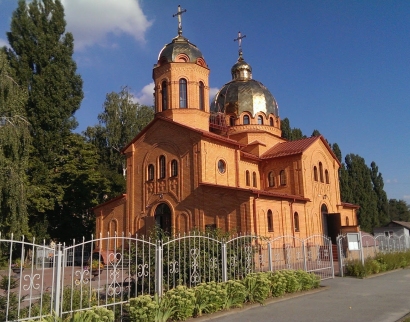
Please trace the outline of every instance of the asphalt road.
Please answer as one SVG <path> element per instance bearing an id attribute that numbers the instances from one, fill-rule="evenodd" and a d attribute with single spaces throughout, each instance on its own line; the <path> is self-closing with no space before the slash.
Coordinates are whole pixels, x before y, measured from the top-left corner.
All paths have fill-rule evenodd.
<path id="1" fill-rule="evenodd" d="M 322 281 L 321 285 L 324 286 L 320 291 L 268 302 L 262 306 L 258 305 L 247 306 L 227 312 L 221 312 L 191 320 L 196 322 L 209 320 L 221 322 L 233 321 L 238 322 L 273 321 L 278 322 L 301 321 L 339 321 L 343 322 L 366 321 L 379 322 L 398 321 L 410 312 L 410 269 L 403 269 L 363 279 L 359 279 L 348 277 L 337 277 L 333 279 Z"/>

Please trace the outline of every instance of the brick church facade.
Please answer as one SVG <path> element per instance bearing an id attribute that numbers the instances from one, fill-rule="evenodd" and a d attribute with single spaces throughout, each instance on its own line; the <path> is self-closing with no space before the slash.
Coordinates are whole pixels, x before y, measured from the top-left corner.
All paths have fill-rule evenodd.
<path id="1" fill-rule="evenodd" d="M 256 234 L 272 238 L 287 235 L 303 238 L 316 234 L 326 234 L 334 240 L 339 233 L 358 230 L 357 210 L 358 206 L 341 202 L 338 172 L 340 163 L 323 137 L 312 137 L 295 141 L 287 141 L 281 137 L 281 125 L 276 100 L 265 86 L 252 78 L 252 68 L 243 58 L 241 47 L 238 60 L 231 69 L 232 80 L 222 87 L 210 105 L 208 101 L 209 91 L 209 68 L 200 50 L 181 34 L 183 29 L 179 28 L 178 35 L 162 49 L 153 71 L 155 87 L 155 118 L 122 150 L 126 157 L 126 193 L 94 208 L 97 234 L 120 232 L 142 235 L 147 235 L 156 225 L 169 233 L 183 233 L 194 229 L 219 228 L 225 231 Z"/>

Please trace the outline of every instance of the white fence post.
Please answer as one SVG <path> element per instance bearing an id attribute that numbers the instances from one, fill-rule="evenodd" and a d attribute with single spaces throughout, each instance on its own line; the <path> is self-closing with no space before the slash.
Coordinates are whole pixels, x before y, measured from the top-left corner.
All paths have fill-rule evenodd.
<path id="1" fill-rule="evenodd" d="M 268 268 L 271 273 L 273 270 L 273 263 L 272 250 L 270 240 L 267 244 L 268 250 Z"/>
<path id="2" fill-rule="evenodd" d="M 158 241 L 156 247 L 156 261 L 155 259 L 156 267 L 155 276 L 156 280 L 155 287 L 155 291 L 158 295 L 160 297 L 162 296 L 163 288 L 162 284 L 163 280 L 163 253 L 161 241 Z"/>
<path id="3" fill-rule="evenodd" d="M 55 315 L 60 317 L 60 307 L 61 295 L 62 267 L 62 255 L 61 246 L 60 242 L 57 246 L 57 252 L 54 251 L 54 258 L 53 256 L 54 262 L 54 286 L 55 290 L 54 295 L 54 311 Z M 44 271 L 44 266 L 43 269 Z"/>
<path id="4" fill-rule="evenodd" d="M 227 277 L 227 257 L 226 244 L 223 240 L 222 245 L 222 280 L 223 282 L 227 282 L 228 278 Z"/>

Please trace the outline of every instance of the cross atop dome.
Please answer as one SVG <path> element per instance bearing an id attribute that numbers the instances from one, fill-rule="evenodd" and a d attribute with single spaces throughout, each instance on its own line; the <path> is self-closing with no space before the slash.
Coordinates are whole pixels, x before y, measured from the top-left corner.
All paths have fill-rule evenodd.
<path id="1" fill-rule="evenodd" d="M 234 38 L 234 41 L 238 41 L 239 48 L 238 52 L 239 50 L 239 59 L 243 58 L 242 57 L 242 47 L 241 42 L 242 44 L 242 39 L 246 37 L 246 35 L 242 35 L 240 31 L 238 32 L 238 36 L 235 40 Z"/>
<path id="2" fill-rule="evenodd" d="M 188 10 L 184 9 L 181 10 L 181 6 L 179 4 L 178 6 L 178 12 L 174 14 L 173 13 L 173 17 L 178 17 L 178 35 L 181 36 L 182 34 L 182 14 L 186 12 Z"/>

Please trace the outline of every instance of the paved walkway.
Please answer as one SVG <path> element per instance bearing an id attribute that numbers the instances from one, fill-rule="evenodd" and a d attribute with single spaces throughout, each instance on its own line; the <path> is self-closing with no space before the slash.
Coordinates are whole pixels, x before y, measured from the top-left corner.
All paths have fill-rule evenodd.
<path id="1" fill-rule="evenodd" d="M 271 301 L 262 306 L 258 305 L 247 306 L 242 309 L 238 309 L 227 312 L 222 312 L 191 320 L 196 321 L 241 322 L 273 321 L 277 322 L 302 321 L 313 321 L 318 322 L 322 321 L 343 322 L 368 321 L 377 322 L 396 322 L 410 312 L 410 269 L 403 269 L 363 279 L 337 277 L 333 279 L 322 281 L 321 285 L 326 286 L 322 291 L 314 292 L 300 296 Z"/>

